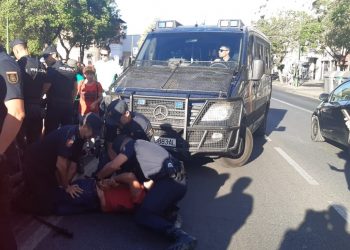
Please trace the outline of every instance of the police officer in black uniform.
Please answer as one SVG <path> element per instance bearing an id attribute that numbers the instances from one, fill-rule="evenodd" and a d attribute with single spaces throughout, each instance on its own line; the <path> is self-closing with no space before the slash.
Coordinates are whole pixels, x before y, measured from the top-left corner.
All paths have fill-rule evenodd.
<path id="1" fill-rule="evenodd" d="M 43 51 L 43 56 L 48 67 L 47 69 L 47 73 L 51 86 L 48 92 L 47 96 L 48 100 L 47 107 L 47 112 L 45 120 L 45 135 L 54 130 L 60 126 L 66 125 L 72 123 L 74 107 L 73 103 L 75 98 L 77 89 L 76 82 L 76 74 L 75 70 L 67 65 L 62 63 L 59 59 L 59 54 L 54 46 L 49 46 Z"/>
<path id="2" fill-rule="evenodd" d="M 157 144 L 143 140 L 135 140 L 123 135 L 117 137 L 113 144 L 113 149 L 117 155 L 115 159 L 104 166 L 104 167 L 96 176 L 98 180 L 106 177 L 112 174 L 112 173 L 125 167 L 124 164 L 131 160 L 137 163 L 133 172 L 137 177 L 140 182 L 145 182 L 151 180 L 154 182 L 152 188 L 148 191 L 142 204 L 136 212 L 135 219 L 140 224 L 165 235 L 176 242 L 168 249 L 194 249 L 196 245 L 197 240 L 176 226 L 174 221 L 164 215 L 169 213 L 184 196 L 187 189 L 186 176 L 183 164 L 175 158 L 167 151 L 162 147 Z"/>
<path id="3" fill-rule="evenodd" d="M 140 139 L 150 141 L 153 139 L 153 131 L 152 126 L 149 120 L 143 115 L 137 112 L 133 112 L 129 111 L 127 103 L 124 100 L 118 99 L 111 102 L 107 108 L 106 121 L 106 134 L 107 148 L 110 154 L 112 144 L 118 134 L 124 134 L 134 139 Z"/>
<path id="4" fill-rule="evenodd" d="M 25 109 L 26 117 L 22 128 L 25 139 L 27 144 L 30 144 L 36 140 L 40 137 L 42 133 L 43 123 L 43 116 L 42 118 L 43 111 L 41 105 L 42 101 L 42 97 L 45 92 L 45 90 L 49 88 L 50 84 L 48 80 L 45 67 L 39 60 L 39 58 L 30 57 L 26 42 L 20 39 L 14 39 L 10 44 L 14 54 L 20 67 L 22 75 L 23 87 L 23 92 Z"/>
<path id="5" fill-rule="evenodd" d="M 21 85 L 21 75 L 20 70 L 17 64 L 5 51 L 4 47 L 0 44 L 0 233 L 1 237 L 0 244 L 0 249 L 5 250 L 10 250 L 17 249 L 14 236 L 11 230 L 10 217 L 10 198 L 9 196 L 10 192 L 8 172 L 7 166 L 9 166 L 8 162 L 9 160 L 6 153 L 13 142 L 22 124 L 25 115 Z"/>
<path id="6" fill-rule="evenodd" d="M 127 103 L 124 100 L 118 99 L 111 101 L 106 110 L 105 119 L 106 117 L 106 131 L 105 136 L 106 148 L 106 152 L 102 152 L 102 154 L 100 157 L 99 162 L 96 173 L 107 163 L 112 160 L 116 157 L 116 155 L 112 148 L 113 141 L 115 140 L 118 135 L 127 135 L 135 140 L 140 139 L 148 141 L 153 141 L 153 131 L 152 126 L 149 120 L 143 115 L 139 113 L 129 111 Z"/>
<path id="7" fill-rule="evenodd" d="M 79 186 L 70 184 L 76 172 L 79 159 L 82 151 L 83 145 L 86 140 L 99 135 L 102 127 L 102 121 L 98 116 L 92 113 L 87 113 L 81 120 L 79 125 L 69 125 L 63 126 L 53 131 L 42 139 L 29 146 L 25 153 L 24 160 L 24 188 L 21 195 L 17 196 L 14 204 L 17 209 L 40 214 L 51 214 L 54 210 L 55 202 L 55 198 L 59 188 L 63 189 L 73 198 L 77 197 L 82 191 Z"/>

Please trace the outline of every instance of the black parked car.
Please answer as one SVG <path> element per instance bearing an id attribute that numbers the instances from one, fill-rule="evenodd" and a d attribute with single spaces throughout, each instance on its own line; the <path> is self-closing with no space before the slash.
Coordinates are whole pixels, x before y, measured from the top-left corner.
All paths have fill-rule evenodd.
<path id="1" fill-rule="evenodd" d="M 324 141 L 325 139 L 329 139 L 336 142 L 348 147 L 349 143 L 350 114 L 350 81 L 346 81 L 340 85 L 334 90 L 329 94 L 325 93 L 321 94 L 319 98 L 322 102 L 321 102 L 314 112 L 312 116 L 311 129 L 311 139 L 314 141 Z"/>

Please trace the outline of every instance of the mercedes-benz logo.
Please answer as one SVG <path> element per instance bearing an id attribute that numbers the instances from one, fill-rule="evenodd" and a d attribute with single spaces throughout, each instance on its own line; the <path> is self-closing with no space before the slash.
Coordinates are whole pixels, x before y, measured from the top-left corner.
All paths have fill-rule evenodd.
<path id="1" fill-rule="evenodd" d="M 162 105 L 158 105 L 158 106 L 154 108 L 153 113 L 154 118 L 157 120 L 163 120 L 167 118 L 168 114 L 168 110 L 166 106 Z"/>

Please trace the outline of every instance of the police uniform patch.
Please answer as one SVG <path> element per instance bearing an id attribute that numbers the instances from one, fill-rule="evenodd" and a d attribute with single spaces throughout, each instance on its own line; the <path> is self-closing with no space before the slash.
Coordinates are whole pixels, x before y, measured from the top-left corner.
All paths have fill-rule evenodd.
<path id="1" fill-rule="evenodd" d="M 16 71 L 12 71 L 10 72 L 6 72 L 7 80 L 9 83 L 13 84 L 17 84 L 19 80 L 18 73 Z"/>

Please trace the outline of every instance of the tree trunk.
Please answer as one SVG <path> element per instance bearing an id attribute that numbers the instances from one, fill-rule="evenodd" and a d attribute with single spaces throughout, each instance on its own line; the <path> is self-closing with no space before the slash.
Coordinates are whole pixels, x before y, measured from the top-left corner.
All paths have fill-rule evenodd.
<path id="1" fill-rule="evenodd" d="M 85 46 L 82 44 L 80 44 L 80 55 L 79 62 L 82 63 L 83 63 L 85 51 Z"/>
<path id="2" fill-rule="evenodd" d="M 64 43 L 63 38 L 62 39 L 61 35 L 58 36 L 60 43 L 64 49 L 66 53 L 65 61 L 66 59 L 66 62 L 69 58 L 69 56 L 71 49 L 67 48 Z"/>
<path id="3" fill-rule="evenodd" d="M 282 70 L 278 70 L 279 80 L 282 85 L 284 83 L 282 74 Z"/>

